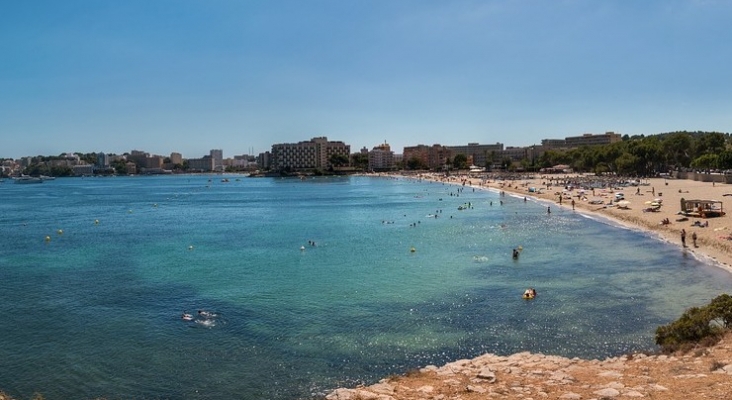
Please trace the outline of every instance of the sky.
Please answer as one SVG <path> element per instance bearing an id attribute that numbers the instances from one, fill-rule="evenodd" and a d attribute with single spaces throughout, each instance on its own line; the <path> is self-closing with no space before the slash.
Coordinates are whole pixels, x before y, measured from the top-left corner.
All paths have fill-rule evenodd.
<path id="1" fill-rule="evenodd" d="M 190 159 L 208 154 L 210 149 L 223 149 L 225 157 L 268 151 L 275 143 L 293 143 L 321 136 L 349 144 L 353 152 L 388 142 L 396 153 L 416 144 L 464 145 L 470 142 L 524 146 L 586 133 L 654 134 L 679 130 L 732 132 L 732 1 L 712 0 L 486 0 L 480 1 L 380 0 L 268 0 L 132 0 L 118 1 L 0 1 L 0 159 L 77 152 L 125 153 L 135 149 L 166 156 L 175 151 Z"/>

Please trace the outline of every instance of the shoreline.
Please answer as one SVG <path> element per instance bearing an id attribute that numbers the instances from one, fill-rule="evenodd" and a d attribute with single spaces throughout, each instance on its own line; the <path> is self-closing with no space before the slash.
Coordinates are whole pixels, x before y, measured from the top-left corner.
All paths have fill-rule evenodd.
<path id="1" fill-rule="evenodd" d="M 572 174 L 558 176 L 536 175 L 532 178 L 507 180 L 493 179 L 484 180 L 466 175 L 451 176 L 447 178 L 440 174 L 423 174 L 418 176 L 401 176 L 411 179 L 423 179 L 443 183 L 468 186 L 477 189 L 503 192 L 520 198 L 524 197 L 553 208 L 558 207 L 565 211 L 575 211 L 599 222 L 639 231 L 655 239 L 663 241 L 707 264 L 712 265 L 732 274 L 732 238 L 732 220 L 729 214 L 720 217 L 708 218 L 696 218 L 690 217 L 685 221 L 676 221 L 682 218 L 679 214 L 681 198 L 692 199 L 718 200 L 724 202 L 725 194 L 732 195 L 732 185 L 710 183 L 695 181 L 659 178 L 645 179 L 643 185 L 614 188 L 597 189 L 593 197 L 587 190 L 585 196 L 581 195 L 576 187 L 568 191 L 565 185 L 558 186 L 558 181 L 569 182 L 590 178 L 586 175 Z M 631 203 L 627 209 L 608 204 L 616 192 L 624 193 L 625 199 Z M 658 211 L 650 212 L 645 203 L 654 199 L 664 200 Z M 681 230 L 686 230 L 686 248 L 681 243 Z M 709 223 L 707 227 L 693 226 L 695 221 L 702 223 Z M 592 200 L 603 200 L 603 204 L 592 204 Z M 660 222 L 667 218 L 671 223 L 664 225 Z M 693 233 L 697 236 L 695 248 L 692 237 Z M 538 188 L 531 193 L 528 188 Z M 662 188 L 657 195 L 656 188 Z M 563 200 L 559 203 L 560 194 Z M 574 199 L 574 210 L 571 203 Z"/>

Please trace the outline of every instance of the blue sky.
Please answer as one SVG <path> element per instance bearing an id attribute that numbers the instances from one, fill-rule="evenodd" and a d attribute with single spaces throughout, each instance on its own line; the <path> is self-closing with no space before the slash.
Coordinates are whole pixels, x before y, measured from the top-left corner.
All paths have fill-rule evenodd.
<path id="1" fill-rule="evenodd" d="M 40 1 L 0 2 L 0 157 L 103 151 L 120 154 L 135 149 L 166 155 L 175 150 L 187 157 L 199 157 L 218 147 L 227 156 L 269 150 L 274 143 L 290 143 L 321 136 L 350 143 L 352 151 L 386 142 L 399 154 L 405 145 L 428 144 L 503 143 L 511 147 L 538 143 L 543 139 L 613 131 L 631 135 L 683 130 L 732 131 L 732 1 L 677 0 L 609 1 L 590 0 L 380 1 L 243 1 L 208 0 Z"/>

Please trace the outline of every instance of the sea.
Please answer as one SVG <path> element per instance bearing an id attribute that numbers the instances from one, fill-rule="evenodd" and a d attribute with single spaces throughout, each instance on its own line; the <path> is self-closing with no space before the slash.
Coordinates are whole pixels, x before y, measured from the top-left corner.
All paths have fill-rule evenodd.
<path id="1" fill-rule="evenodd" d="M 241 175 L 168 176 L 58 179 L 34 185 L 0 184 L 0 390 L 23 399 L 39 393 L 46 399 L 318 399 L 335 388 L 374 383 L 385 377 L 490 352 L 502 355 L 525 351 L 597 359 L 639 351 L 654 351 L 654 329 L 679 317 L 688 307 L 704 305 L 719 294 L 732 291 L 732 275 L 654 236 L 558 206 L 493 191 L 413 179 L 378 177 L 249 178 Z M 534 300 L 521 299 L 528 286 L 539 292 Z M 521 250 L 518 259 L 512 259 L 512 249 Z"/>

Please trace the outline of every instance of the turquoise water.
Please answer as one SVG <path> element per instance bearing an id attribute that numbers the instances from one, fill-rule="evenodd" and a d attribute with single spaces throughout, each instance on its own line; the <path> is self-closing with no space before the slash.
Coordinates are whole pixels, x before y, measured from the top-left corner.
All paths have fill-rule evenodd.
<path id="1" fill-rule="evenodd" d="M 0 339 L 0 389 L 24 399 L 39 391 L 48 399 L 85 398 L 233 398 L 302 399 L 320 396 L 332 388 L 372 382 L 390 374 L 490 352 L 502 354 L 527 351 L 594 358 L 653 348 L 654 327 L 677 318 L 685 308 L 706 303 L 719 293 L 732 291 L 732 276 L 640 232 L 615 227 L 554 206 L 549 216 L 544 205 L 518 198 L 435 183 L 381 178 L 254 179 L 199 176 L 60 179 L 37 185 L 0 184 Z M 540 293 L 534 301 L 523 301 L 520 294 L 530 285 Z M 197 318 L 198 309 L 218 314 L 214 318 Z M 518 261 L 511 260 L 512 248 L 524 248 Z M 182 312 L 194 313 L 195 321 L 182 321 Z M 457 207 L 469 202 L 473 207 L 459 212 Z"/>

